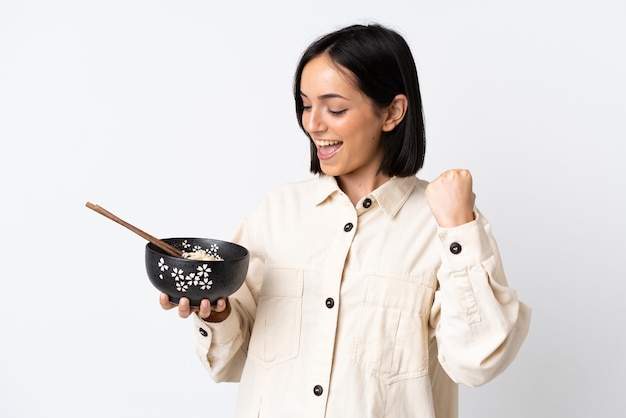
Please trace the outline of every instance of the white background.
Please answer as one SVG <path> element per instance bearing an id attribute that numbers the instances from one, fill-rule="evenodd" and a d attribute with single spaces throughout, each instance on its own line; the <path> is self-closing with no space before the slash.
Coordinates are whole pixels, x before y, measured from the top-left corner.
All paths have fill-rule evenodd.
<path id="1" fill-rule="evenodd" d="M 492 223 L 511 285 L 534 310 L 530 334 L 515 363 L 502 375 L 481 388 L 461 388 L 461 418 L 546 417 L 615 417 L 623 415 L 625 360 L 624 254 L 626 65 L 624 51 L 626 7 L 624 1 L 364 1 L 140 1 L 0 0 L 0 154 L 2 265 L 0 319 L 0 417 L 188 417 L 231 416 L 237 385 L 212 383 L 196 358 L 192 323 L 162 310 L 144 269 L 144 239 L 84 207 L 87 201 L 94 202 L 154 235 L 229 238 L 241 216 L 253 209 L 268 190 L 283 183 L 308 178 L 308 144 L 296 124 L 291 93 L 292 75 L 301 52 L 316 37 L 346 24 L 376 21 L 399 30 L 411 45 L 418 65 L 427 125 L 427 161 L 421 176 L 430 180 L 447 168 L 466 167 L 473 171 L 478 205 Z"/>

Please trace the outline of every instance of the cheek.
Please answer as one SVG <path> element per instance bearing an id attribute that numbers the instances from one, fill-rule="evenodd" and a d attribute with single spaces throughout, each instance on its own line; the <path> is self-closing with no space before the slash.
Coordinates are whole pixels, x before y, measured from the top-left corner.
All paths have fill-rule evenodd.
<path id="1" fill-rule="evenodd" d="M 340 119 L 334 121 L 332 125 L 333 129 L 343 137 L 351 137 L 360 136 L 362 133 L 362 126 L 359 121 L 352 120 L 348 119 Z"/>

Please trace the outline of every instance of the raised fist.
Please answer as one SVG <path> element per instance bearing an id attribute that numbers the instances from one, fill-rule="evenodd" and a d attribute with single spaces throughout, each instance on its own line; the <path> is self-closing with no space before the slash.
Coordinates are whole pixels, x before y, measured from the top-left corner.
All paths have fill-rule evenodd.
<path id="1" fill-rule="evenodd" d="M 443 173 L 428 185 L 425 191 L 426 197 L 432 213 L 440 227 L 455 227 L 474 220 L 474 211 L 475 195 L 472 190 L 472 177 L 469 171 L 464 169 L 453 169 Z"/>

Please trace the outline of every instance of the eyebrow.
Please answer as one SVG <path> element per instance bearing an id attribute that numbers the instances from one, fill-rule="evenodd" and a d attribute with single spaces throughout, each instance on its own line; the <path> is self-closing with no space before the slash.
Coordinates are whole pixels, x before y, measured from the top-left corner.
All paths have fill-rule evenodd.
<path id="1" fill-rule="evenodd" d="M 346 100 L 350 100 L 345 97 L 341 96 L 340 94 L 334 93 L 327 93 L 329 94 L 324 94 L 317 97 L 318 99 L 323 100 L 329 99 L 338 98 Z M 301 91 L 300 90 L 300 95 L 307 98 L 309 97 Z"/>

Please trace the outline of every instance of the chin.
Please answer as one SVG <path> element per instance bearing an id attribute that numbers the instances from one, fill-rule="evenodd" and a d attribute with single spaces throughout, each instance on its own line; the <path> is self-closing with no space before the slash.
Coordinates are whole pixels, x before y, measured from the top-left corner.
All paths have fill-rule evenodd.
<path id="1" fill-rule="evenodd" d="M 336 177 L 341 175 L 344 174 L 342 171 L 334 167 L 328 167 L 322 164 L 320 168 L 321 168 L 321 171 L 324 175 Z"/>

